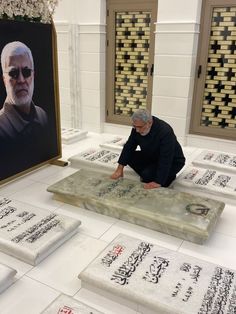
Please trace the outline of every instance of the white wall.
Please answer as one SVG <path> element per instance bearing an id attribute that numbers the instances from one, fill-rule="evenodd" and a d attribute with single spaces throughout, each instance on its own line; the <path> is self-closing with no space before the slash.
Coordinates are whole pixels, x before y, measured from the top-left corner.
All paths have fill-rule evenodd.
<path id="1" fill-rule="evenodd" d="M 58 47 L 62 127 L 77 127 L 96 132 L 107 132 L 121 134 L 129 134 L 130 127 L 105 123 L 105 70 L 106 0 L 60 0 L 54 19 L 58 35 Z M 192 103 L 194 79 L 202 0 L 158 0 L 158 11 L 155 35 L 155 64 L 153 86 L 153 94 L 152 113 L 162 118 L 172 125 L 179 140 L 182 144 L 199 145 L 214 149 L 228 150 L 235 150 L 233 142 L 191 135 L 188 133 Z"/>
<path id="2" fill-rule="evenodd" d="M 103 127 L 105 112 L 104 113 L 105 103 L 105 39 L 106 35 L 105 30 L 106 11 L 105 10 L 105 0 L 89 0 L 83 1 L 79 0 L 61 0 L 54 16 L 54 22 L 56 26 L 58 41 L 59 75 L 61 106 L 61 118 L 63 127 L 74 127 L 81 128 L 92 131 L 101 132 Z"/>
<path id="3" fill-rule="evenodd" d="M 192 102 L 194 72 L 195 68 L 200 19 L 201 1 L 197 0 L 186 1 L 184 0 L 158 0 L 158 12 L 155 36 L 155 66 L 153 88 L 153 101 L 152 108 L 153 114 L 158 116 L 172 125 L 179 140 L 184 144 L 186 141 L 186 136 L 189 126 L 191 102 Z"/>

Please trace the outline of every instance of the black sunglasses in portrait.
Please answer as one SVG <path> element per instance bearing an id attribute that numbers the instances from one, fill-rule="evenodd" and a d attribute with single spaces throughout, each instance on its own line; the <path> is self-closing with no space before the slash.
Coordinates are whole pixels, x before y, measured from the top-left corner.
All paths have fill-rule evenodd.
<path id="1" fill-rule="evenodd" d="M 24 78 L 28 78 L 32 75 L 30 74 L 34 71 L 32 69 L 28 68 L 24 67 L 26 68 L 17 69 L 13 69 L 8 72 L 7 72 L 10 77 L 14 79 L 18 79 L 20 74 L 20 70 Z"/>

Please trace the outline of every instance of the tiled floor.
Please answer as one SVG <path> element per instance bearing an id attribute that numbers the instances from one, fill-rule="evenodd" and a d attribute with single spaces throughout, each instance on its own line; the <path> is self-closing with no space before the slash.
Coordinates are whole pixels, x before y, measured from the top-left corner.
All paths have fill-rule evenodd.
<path id="1" fill-rule="evenodd" d="M 0 194 L 22 202 L 68 215 L 82 221 L 77 234 L 70 239 L 39 264 L 34 267 L 5 254 L 0 252 L 0 262 L 9 265 L 17 270 L 16 280 L 13 285 L 0 295 L 0 314 L 38 314 L 61 293 L 70 295 L 108 314 L 138 314 L 133 310 L 129 309 L 125 306 L 106 299 L 82 288 L 78 275 L 109 242 L 117 235 L 121 233 L 144 239 L 164 247 L 174 250 L 211 262 L 232 268 L 236 270 L 236 230 L 235 226 L 236 218 L 236 206 L 227 204 L 214 232 L 205 245 L 198 245 L 167 235 L 98 214 L 53 200 L 52 195 L 46 191 L 47 186 L 71 174 L 77 170 L 68 166 L 63 168 L 58 166 L 48 165 L 0 188 Z M 63 160 L 88 148 L 97 146 L 111 137 L 111 135 L 90 134 L 86 139 L 73 144 L 63 146 Z M 194 147 L 185 147 L 184 150 L 188 164 L 202 150 Z"/>

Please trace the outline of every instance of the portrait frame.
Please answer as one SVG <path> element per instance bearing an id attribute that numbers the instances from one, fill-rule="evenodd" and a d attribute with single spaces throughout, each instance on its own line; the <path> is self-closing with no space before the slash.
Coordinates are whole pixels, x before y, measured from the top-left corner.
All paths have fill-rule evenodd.
<path id="1" fill-rule="evenodd" d="M 47 120 L 47 125 L 41 134 L 31 131 L 29 144 L 26 142 L 15 140 L 14 145 L 11 144 L 11 140 L 7 139 L 1 140 L 1 125 L 0 128 L 0 185 L 47 164 L 57 160 L 62 157 L 61 144 L 60 111 L 59 92 L 57 45 L 56 31 L 53 21 L 51 24 L 47 24 L 36 22 L 20 21 L 0 19 L 0 54 L 5 44 L 15 41 L 20 41 L 30 48 L 33 57 L 34 65 L 34 86 L 32 103 L 43 110 L 46 114 Z M 3 81 L 3 76 L 2 67 L 0 67 L 1 76 L 0 85 L 0 116 L 6 97 L 6 88 Z M 33 140 L 36 133 L 38 139 Z"/>

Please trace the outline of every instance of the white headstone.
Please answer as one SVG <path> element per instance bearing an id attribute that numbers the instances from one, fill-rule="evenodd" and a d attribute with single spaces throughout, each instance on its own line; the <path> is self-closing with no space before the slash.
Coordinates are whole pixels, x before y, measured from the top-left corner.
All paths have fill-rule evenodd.
<path id="1" fill-rule="evenodd" d="M 1 264 L 0 265 L 0 293 L 1 293 L 6 289 L 13 283 L 14 279 L 14 277 L 17 272 L 16 270 L 9 267 L 5 265 Z"/>
<path id="2" fill-rule="evenodd" d="M 236 155 L 234 154 L 220 152 L 214 151 L 205 150 L 192 161 L 194 166 L 214 169 L 219 171 L 228 172 L 231 174 L 236 174 Z"/>
<path id="3" fill-rule="evenodd" d="M 63 294 L 61 294 L 58 298 L 51 303 L 42 313 L 43 314 L 103 314 L 103 313 L 92 308 L 83 303 L 80 302 L 74 299 L 73 298 Z"/>
<path id="4" fill-rule="evenodd" d="M 107 149 L 98 149 L 92 148 L 86 150 L 81 153 L 71 157 L 68 159 L 71 163 L 72 167 L 80 169 L 80 168 L 89 170 L 92 169 L 96 171 L 111 174 L 116 168 L 118 164 L 117 164 L 119 157 L 120 154 Z M 134 172 L 135 171 L 128 166 L 126 168 L 125 166 L 124 174 L 127 178 L 139 180 L 139 176 Z"/>
<path id="5" fill-rule="evenodd" d="M 67 144 L 71 144 L 85 138 L 86 137 L 88 132 L 79 129 L 71 128 L 62 128 L 61 131 L 61 135 L 62 143 Z"/>
<path id="6" fill-rule="evenodd" d="M 121 152 L 122 149 L 127 140 L 127 138 L 119 137 L 121 136 L 117 136 L 112 139 L 108 141 L 101 144 L 100 145 L 101 148 L 107 149 L 109 150 Z"/>
<path id="7" fill-rule="evenodd" d="M 12 200 L 8 198 L 0 197 L 0 251 L 13 256 L 33 265 L 37 264 L 73 235 L 77 232 L 77 228 L 81 222 L 75 219 L 61 215 L 56 214 L 47 210 L 35 207 Z"/>
<path id="8" fill-rule="evenodd" d="M 134 238 L 121 234 L 85 269 L 78 275 L 82 282 L 82 287 L 93 290 L 94 289 L 102 295 L 114 295 L 119 300 L 129 301 L 130 306 L 135 306 L 144 308 L 143 313 L 149 310 L 154 313 L 169 314 L 231 314 L 236 313 L 236 272 L 198 259 Z"/>
<path id="9" fill-rule="evenodd" d="M 194 167 L 190 166 L 183 171 L 172 184 L 173 188 L 180 191 L 186 191 L 198 195 L 205 196 L 216 199 L 221 201 L 230 202 L 236 205 L 236 174 L 230 174 L 225 172 L 219 171 L 209 168 L 207 169 L 198 167 Z"/>

